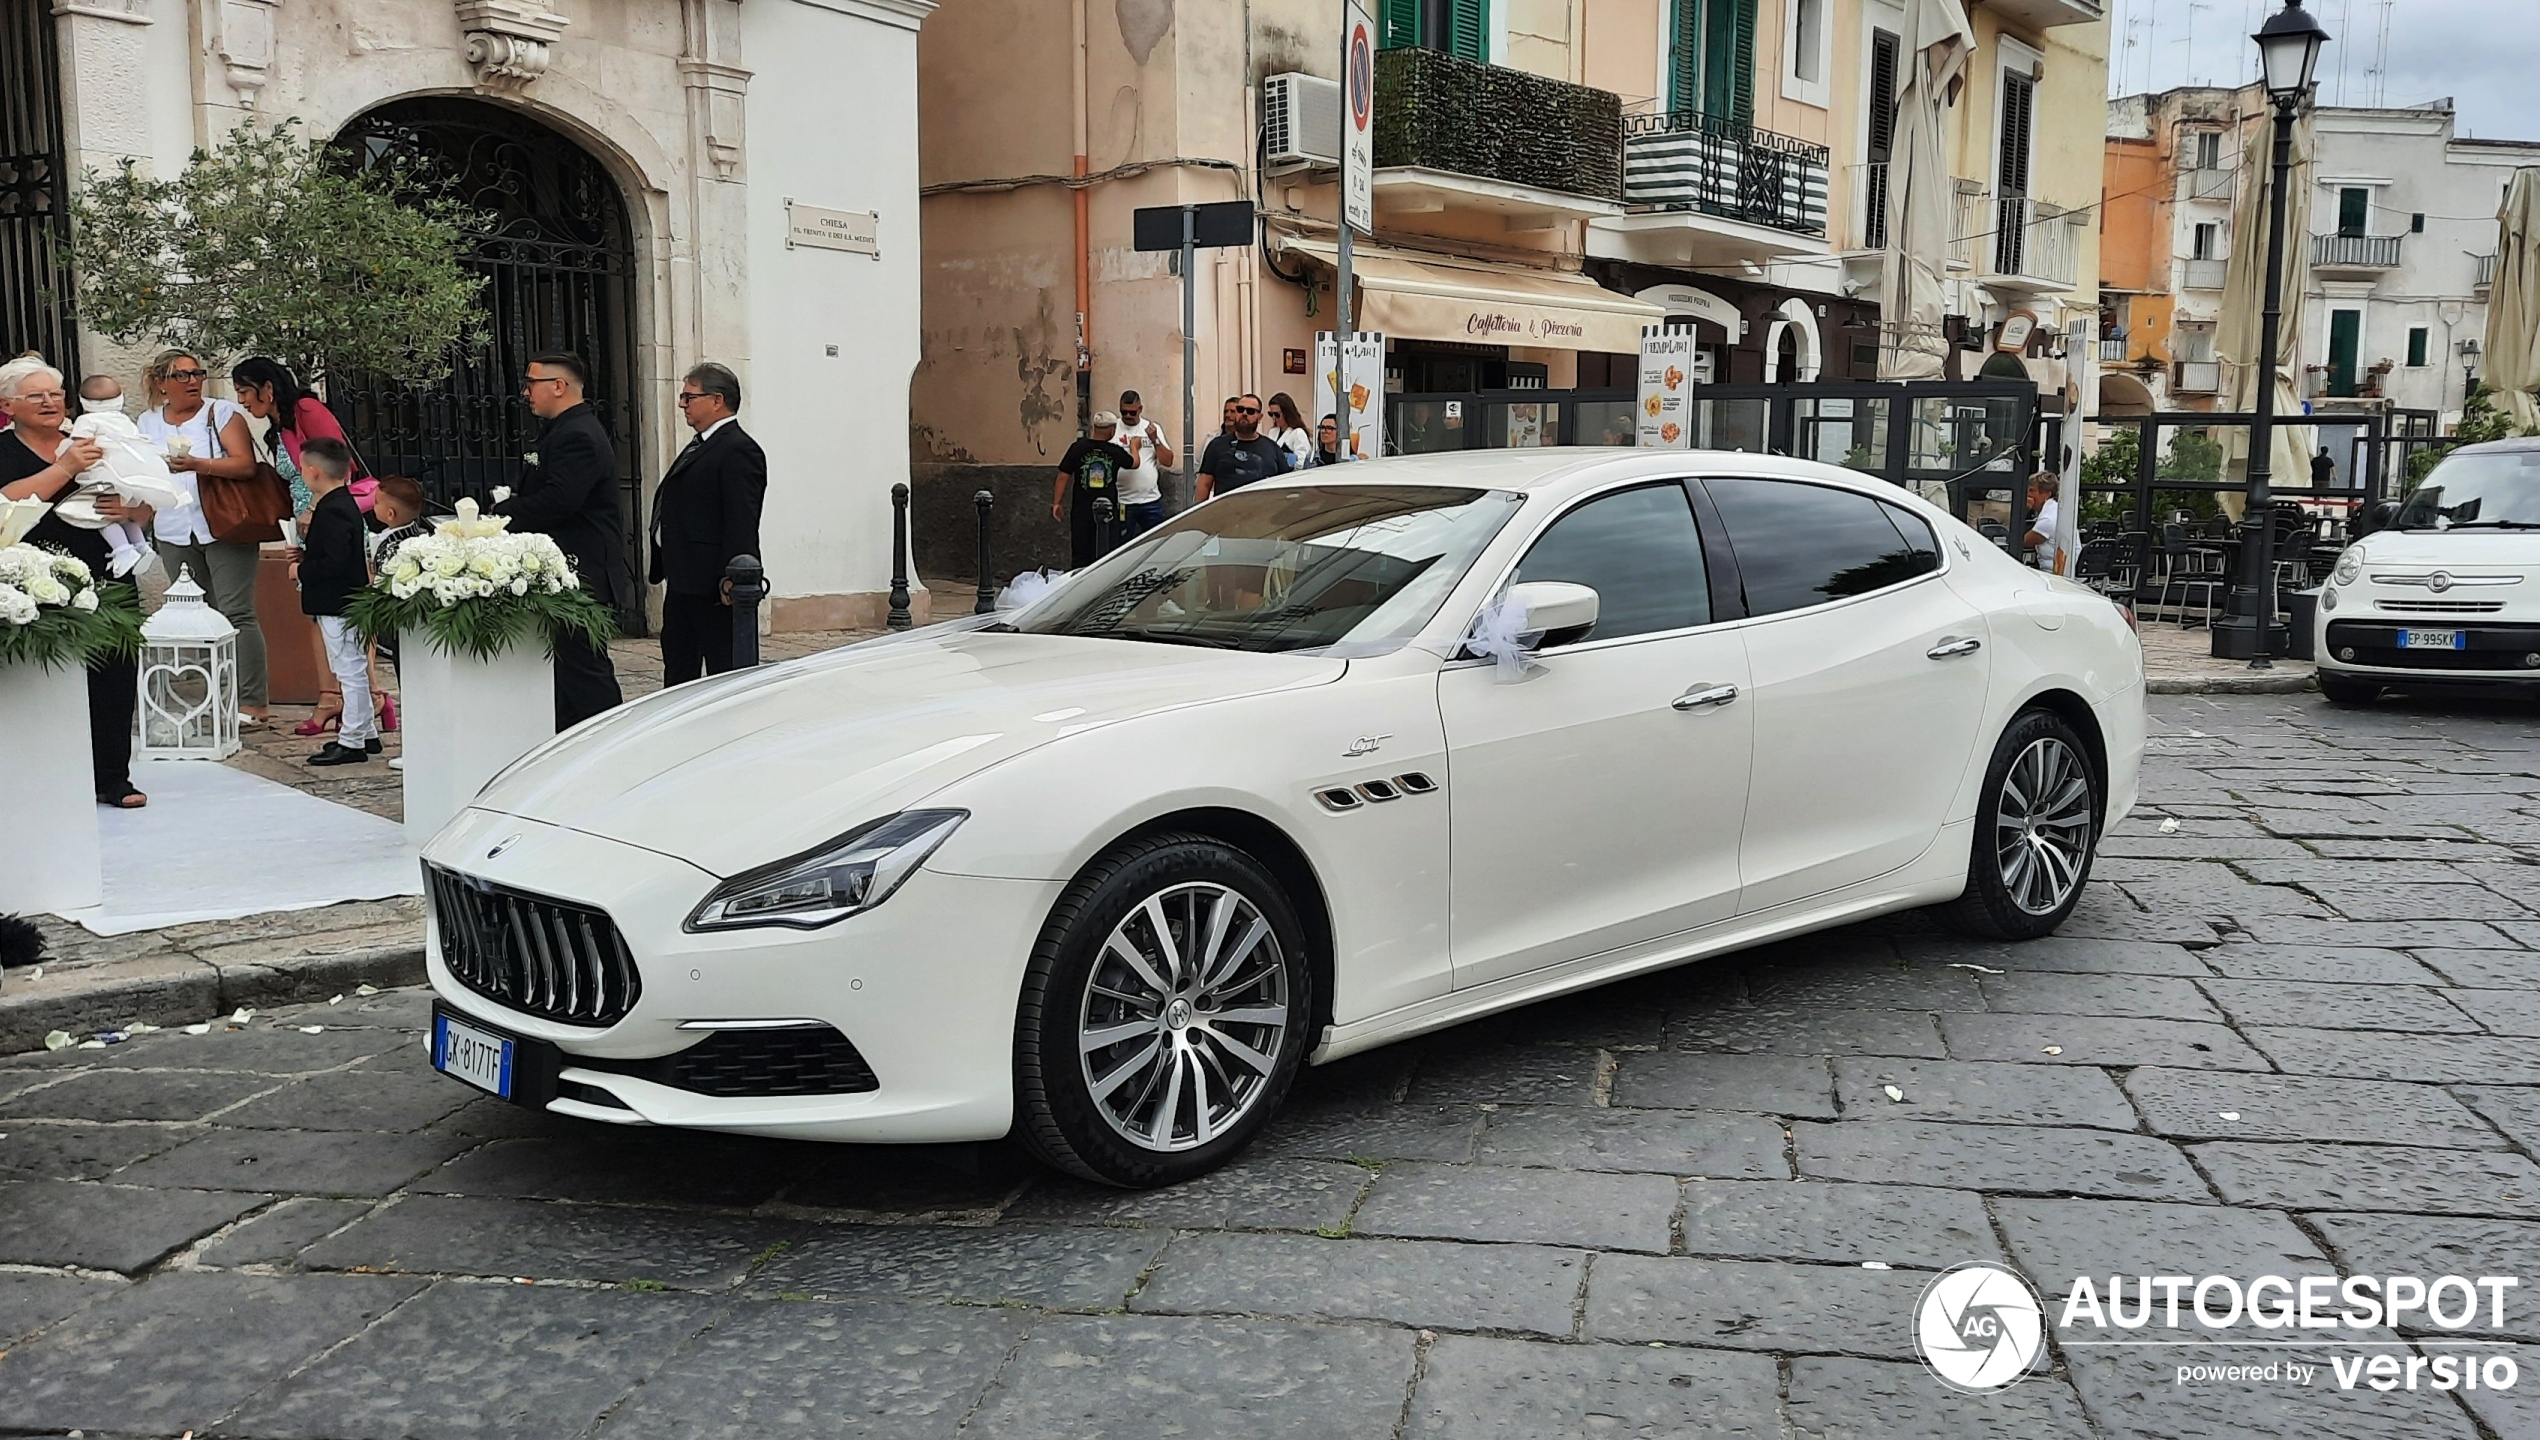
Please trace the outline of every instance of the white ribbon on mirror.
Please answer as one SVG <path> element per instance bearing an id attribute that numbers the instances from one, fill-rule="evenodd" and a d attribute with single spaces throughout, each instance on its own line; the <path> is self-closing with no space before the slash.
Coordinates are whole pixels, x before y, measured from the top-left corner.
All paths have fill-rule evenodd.
<path id="1" fill-rule="evenodd" d="M 1504 591 L 1478 614 L 1461 650 L 1465 656 L 1492 660 L 1498 683 L 1514 682 L 1541 665 L 1531 655 L 1531 647 L 1541 639 L 1543 632 L 1528 628 L 1530 608 L 1523 599 Z"/>

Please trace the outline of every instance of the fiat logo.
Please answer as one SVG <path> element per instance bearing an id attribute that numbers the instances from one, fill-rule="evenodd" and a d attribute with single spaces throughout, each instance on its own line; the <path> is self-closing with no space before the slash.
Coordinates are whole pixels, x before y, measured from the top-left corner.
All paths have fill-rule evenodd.
<path id="1" fill-rule="evenodd" d="M 2448 572 L 2436 571 L 2427 580 L 2429 590 L 2438 594 L 2447 591 L 2454 585 L 2454 578 Z"/>

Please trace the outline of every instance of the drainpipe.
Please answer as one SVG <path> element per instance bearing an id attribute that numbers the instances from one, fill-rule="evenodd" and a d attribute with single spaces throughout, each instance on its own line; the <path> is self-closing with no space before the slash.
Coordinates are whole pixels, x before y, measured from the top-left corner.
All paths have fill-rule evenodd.
<path id="1" fill-rule="evenodd" d="M 1089 111 L 1087 0 L 1072 0 L 1073 37 L 1072 108 L 1073 174 L 1078 183 L 1073 191 L 1073 233 L 1075 289 L 1077 418 L 1079 435 L 1090 432 L 1092 358 L 1090 320 L 1090 189 L 1083 183 L 1089 175 Z"/>

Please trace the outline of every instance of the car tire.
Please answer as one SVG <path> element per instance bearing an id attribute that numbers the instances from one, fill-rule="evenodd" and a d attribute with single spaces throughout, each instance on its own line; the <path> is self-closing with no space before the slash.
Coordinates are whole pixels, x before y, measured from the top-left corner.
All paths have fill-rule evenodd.
<path id="1" fill-rule="evenodd" d="M 2104 810 L 2101 776 L 2091 762 L 2089 747 L 2070 723 L 2048 710 L 2030 709 L 2017 715 L 2003 733 L 1987 766 L 1977 808 L 1966 890 L 1948 909 L 1949 918 L 1964 931 L 1996 940 L 2026 940 L 2049 935 L 2070 915 L 2085 887 Z"/>
<path id="2" fill-rule="evenodd" d="M 1278 880 L 1251 855 L 1209 836 L 1175 833 L 1138 839 L 1103 855 L 1074 881 L 1054 908 L 1030 959 L 1018 1009 L 1015 1060 L 1018 1137 L 1049 1165 L 1087 1180 L 1128 1189 L 1168 1185 L 1209 1173 L 1246 1147 L 1280 1105 L 1310 1047 L 1317 998 L 1302 925 Z"/>
<path id="3" fill-rule="evenodd" d="M 2382 686 L 2376 683 L 2332 674 L 2321 670 L 2315 677 L 2323 697 L 2332 704 L 2342 706 L 2367 706 L 2376 702 L 2382 692 Z"/>

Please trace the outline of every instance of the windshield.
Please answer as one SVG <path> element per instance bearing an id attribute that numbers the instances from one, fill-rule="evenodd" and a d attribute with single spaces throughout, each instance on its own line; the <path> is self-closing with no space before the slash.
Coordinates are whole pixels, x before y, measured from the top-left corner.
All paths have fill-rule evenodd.
<path id="1" fill-rule="evenodd" d="M 1518 495 L 1482 489 L 1400 485 L 1251 487 L 1192 510 L 1084 570 L 1013 621 L 1021 632 L 1109 637 L 1270 652 L 1327 649 L 1343 654 L 1372 654 L 1399 647 L 1429 619 L 1475 558 L 1519 507 Z"/>
<path id="2" fill-rule="evenodd" d="M 2540 528 L 2540 449 L 2457 454 L 2443 460 L 2405 501 L 2394 524 L 2396 528 L 2414 530 L 2469 528 L 2513 529 Z"/>

